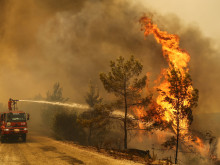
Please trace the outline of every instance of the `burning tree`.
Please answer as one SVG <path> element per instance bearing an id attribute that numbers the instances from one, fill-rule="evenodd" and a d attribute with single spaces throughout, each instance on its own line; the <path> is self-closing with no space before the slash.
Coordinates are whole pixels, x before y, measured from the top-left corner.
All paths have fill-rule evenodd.
<path id="1" fill-rule="evenodd" d="M 192 123 L 193 119 L 192 112 L 192 108 L 197 106 L 198 96 L 198 90 L 192 88 L 192 81 L 190 76 L 188 73 L 182 74 L 181 74 L 180 70 L 176 68 L 171 64 L 170 63 L 170 67 L 168 70 L 167 75 L 168 85 L 168 89 L 169 90 L 165 91 L 162 89 L 158 89 L 161 95 L 164 99 L 163 100 L 164 103 L 168 103 L 169 106 L 168 106 L 164 108 L 165 113 L 165 117 L 166 115 L 172 118 L 172 127 L 176 134 L 176 152 L 175 163 L 177 163 L 178 150 L 179 138 L 180 134 L 182 135 L 186 135 L 188 130 L 186 130 L 186 126 L 188 126 Z"/>
<path id="2" fill-rule="evenodd" d="M 120 56 L 116 61 L 112 61 L 110 62 L 111 72 L 107 73 L 102 73 L 100 74 L 100 78 L 106 90 L 111 93 L 114 93 L 118 100 L 119 105 L 123 105 L 124 111 L 124 121 L 123 119 L 124 125 L 124 149 L 127 149 L 127 116 L 129 108 L 138 104 L 142 104 L 147 103 L 149 102 L 149 98 L 142 99 L 141 94 L 142 89 L 145 87 L 147 77 L 145 76 L 139 79 L 137 77 L 141 74 L 143 66 L 138 60 L 134 59 L 134 56 L 131 56 L 129 60 L 127 61 L 122 57 Z"/>
<path id="3" fill-rule="evenodd" d="M 182 136 L 186 142 L 187 141 L 192 140 L 191 136 L 189 133 L 189 126 L 193 120 L 192 115 L 192 108 L 197 105 L 198 97 L 198 90 L 192 88 L 192 81 L 188 72 L 189 70 L 187 66 L 190 59 L 190 55 L 185 51 L 179 47 L 179 37 L 174 34 L 170 34 L 165 31 L 161 31 L 153 21 L 147 17 L 142 17 L 140 20 L 145 37 L 146 36 L 153 34 L 157 42 L 162 45 L 163 56 L 168 62 L 169 67 L 162 70 L 159 80 L 160 83 L 157 87 L 159 94 L 156 99 L 157 108 L 156 112 L 162 112 L 158 113 L 159 119 L 166 122 L 171 124 L 173 130 L 176 134 L 176 152 L 175 163 L 177 163 L 178 147 L 179 141 L 179 137 Z"/>

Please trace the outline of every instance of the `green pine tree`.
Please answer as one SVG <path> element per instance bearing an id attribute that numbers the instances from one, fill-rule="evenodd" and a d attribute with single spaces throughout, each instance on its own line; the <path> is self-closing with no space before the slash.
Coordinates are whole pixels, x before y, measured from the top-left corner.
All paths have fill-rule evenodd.
<path id="1" fill-rule="evenodd" d="M 102 102 L 103 99 L 100 97 L 98 88 L 97 88 L 93 85 L 91 81 L 90 80 L 89 89 L 85 97 L 85 100 L 89 106 L 89 110 L 84 112 L 81 114 L 79 119 L 78 122 L 86 128 L 88 129 L 88 144 L 90 145 L 94 144 L 92 142 L 92 139 L 97 139 L 105 135 L 105 132 L 107 127 L 109 123 L 109 118 L 110 112 L 106 105 L 105 106 Z"/>
<path id="2" fill-rule="evenodd" d="M 116 61 L 111 61 L 110 64 L 111 71 L 107 73 L 101 73 L 100 76 L 100 80 L 101 80 L 103 84 L 105 89 L 110 93 L 114 93 L 114 95 L 118 98 L 117 102 L 122 104 L 125 113 L 124 114 L 124 149 L 127 149 L 127 121 L 128 121 L 127 117 L 128 111 L 132 106 L 145 103 L 149 103 L 149 96 L 142 100 L 141 90 L 145 87 L 147 78 L 148 77 L 144 76 L 138 79 L 142 71 L 143 67 L 143 66 L 139 61 L 134 58 L 134 56 L 131 56 L 129 60 L 126 61 L 123 57 L 120 56 Z"/>

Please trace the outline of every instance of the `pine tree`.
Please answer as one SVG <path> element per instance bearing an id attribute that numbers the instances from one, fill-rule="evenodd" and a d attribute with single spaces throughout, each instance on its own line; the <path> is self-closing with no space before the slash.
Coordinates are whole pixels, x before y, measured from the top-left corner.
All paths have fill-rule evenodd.
<path id="1" fill-rule="evenodd" d="M 107 73 L 101 73 L 100 76 L 100 80 L 101 80 L 103 84 L 105 89 L 110 93 L 114 93 L 118 100 L 117 101 L 118 103 L 122 103 L 124 110 L 124 122 L 123 120 L 124 126 L 124 149 L 127 149 L 127 115 L 128 111 L 132 106 L 149 101 L 149 98 L 142 99 L 141 90 L 145 87 L 147 78 L 148 77 L 144 76 L 138 79 L 138 77 L 141 73 L 143 68 L 143 66 L 139 61 L 134 58 L 134 56 L 131 56 L 129 60 L 126 61 L 123 57 L 120 56 L 116 61 L 111 61 L 110 64 L 111 71 Z"/>
<path id="2" fill-rule="evenodd" d="M 180 121 L 184 119 L 185 118 L 189 119 L 187 120 L 189 125 L 192 123 L 193 119 L 192 112 L 192 108 L 196 107 L 197 106 L 198 98 L 198 92 L 200 92 L 196 89 L 192 89 L 192 80 L 188 72 L 182 72 L 171 64 L 170 65 L 170 69 L 169 69 L 167 74 L 169 85 L 169 92 L 167 93 L 160 89 L 157 90 L 164 96 L 165 96 L 163 101 L 171 104 L 173 109 L 175 109 L 174 116 L 176 122 L 175 127 L 176 125 L 176 149 L 175 164 L 177 164 L 178 150 L 180 131 Z"/>
<path id="3" fill-rule="evenodd" d="M 109 123 L 109 118 L 110 112 L 106 105 L 105 106 L 102 102 L 103 99 L 100 97 L 98 88 L 97 88 L 93 85 L 91 81 L 90 82 L 89 86 L 89 90 L 87 93 L 85 97 L 85 100 L 89 106 L 90 107 L 88 111 L 86 111 L 81 114 L 79 119 L 78 122 L 84 126 L 86 129 L 87 127 L 89 132 L 88 135 L 88 141 L 89 145 L 92 145 L 92 137 L 97 138 L 101 136 L 104 136 L 106 128 Z"/>

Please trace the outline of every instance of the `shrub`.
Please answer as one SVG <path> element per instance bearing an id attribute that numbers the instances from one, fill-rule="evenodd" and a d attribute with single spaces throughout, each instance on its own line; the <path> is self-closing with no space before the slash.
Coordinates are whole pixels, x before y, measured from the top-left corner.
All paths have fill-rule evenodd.
<path id="1" fill-rule="evenodd" d="M 64 140 L 69 140 L 77 142 L 81 144 L 84 144 L 86 139 L 86 134 L 83 128 L 80 123 L 77 122 L 78 115 L 77 114 L 72 112 L 63 111 L 56 114 L 53 121 L 52 128 L 55 137 Z"/>

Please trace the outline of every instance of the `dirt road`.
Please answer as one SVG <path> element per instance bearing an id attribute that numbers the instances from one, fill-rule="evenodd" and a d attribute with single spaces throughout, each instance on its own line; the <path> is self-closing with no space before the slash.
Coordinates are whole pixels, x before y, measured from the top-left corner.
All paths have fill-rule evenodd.
<path id="1" fill-rule="evenodd" d="M 98 153 L 93 151 L 89 151 L 75 146 L 58 141 L 54 140 L 50 138 L 37 135 L 33 134 L 29 134 L 27 138 L 27 142 L 25 143 L 14 141 L 9 142 L 0 144 L 0 165 L 63 165 L 78 164 L 101 165 L 137 165 L 139 164 L 126 160 L 117 160 Z"/>

